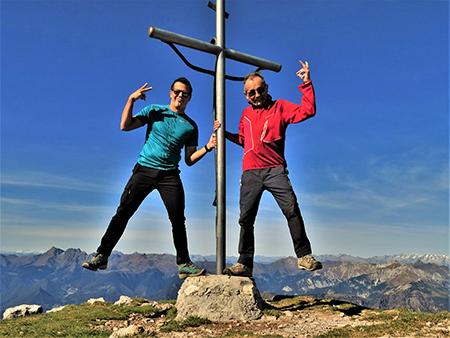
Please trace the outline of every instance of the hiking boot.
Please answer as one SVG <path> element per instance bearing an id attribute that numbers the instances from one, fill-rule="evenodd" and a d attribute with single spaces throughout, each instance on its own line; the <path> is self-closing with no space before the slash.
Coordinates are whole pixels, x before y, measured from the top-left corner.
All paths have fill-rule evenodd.
<path id="1" fill-rule="evenodd" d="M 92 271 L 96 271 L 99 269 L 104 271 L 107 267 L 108 260 L 108 256 L 103 254 L 97 253 L 90 260 L 82 264 L 82 268 L 83 267 Z"/>
<path id="2" fill-rule="evenodd" d="M 190 263 L 186 263 L 178 265 L 178 274 L 180 279 L 184 279 L 188 277 L 200 276 L 201 275 L 205 274 L 205 269 L 195 267 L 192 262 L 188 262 Z"/>
<path id="3" fill-rule="evenodd" d="M 240 263 L 237 263 L 232 266 L 224 269 L 222 273 L 231 276 L 253 277 L 252 276 L 252 268 L 250 268 Z"/>
<path id="4" fill-rule="evenodd" d="M 317 270 L 322 269 L 323 266 L 322 266 L 321 262 L 317 261 L 310 253 L 299 258 L 298 259 L 298 265 L 299 269 L 303 269 L 309 271 L 313 271 Z"/>

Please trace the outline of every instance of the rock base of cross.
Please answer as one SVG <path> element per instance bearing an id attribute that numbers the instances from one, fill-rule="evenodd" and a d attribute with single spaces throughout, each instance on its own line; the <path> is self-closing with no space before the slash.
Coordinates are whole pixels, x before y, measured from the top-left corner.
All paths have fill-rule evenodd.
<path id="1" fill-rule="evenodd" d="M 191 277 L 187 278 L 182 285 L 179 291 L 176 305 L 177 311 L 177 315 L 176 320 L 183 320 L 191 316 L 196 316 L 214 321 L 254 320 L 261 318 L 263 314 L 262 312 L 265 303 L 253 279 L 246 277 L 232 277 L 225 275 L 205 275 L 207 276 Z"/>

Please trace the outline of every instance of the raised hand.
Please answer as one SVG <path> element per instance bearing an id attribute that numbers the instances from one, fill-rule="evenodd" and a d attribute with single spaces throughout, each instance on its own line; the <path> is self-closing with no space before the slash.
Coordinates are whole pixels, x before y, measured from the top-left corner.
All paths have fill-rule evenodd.
<path id="1" fill-rule="evenodd" d="M 309 65 L 307 61 L 306 60 L 304 64 L 300 59 L 299 63 L 300 62 L 303 67 L 303 68 L 299 70 L 296 74 L 297 76 L 301 78 L 304 83 L 309 82 L 310 80 L 310 74 Z"/>
<path id="2" fill-rule="evenodd" d="M 145 87 L 149 84 L 147 83 L 146 82 L 143 86 L 130 95 L 130 99 L 132 99 L 132 101 L 135 101 L 139 99 L 146 100 L 146 97 L 145 92 L 146 92 L 152 89 L 152 87 Z"/>

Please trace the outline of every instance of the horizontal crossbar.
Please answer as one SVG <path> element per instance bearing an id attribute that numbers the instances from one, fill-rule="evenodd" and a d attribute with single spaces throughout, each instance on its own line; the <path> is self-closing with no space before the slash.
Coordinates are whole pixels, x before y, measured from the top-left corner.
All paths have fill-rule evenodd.
<path id="1" fill-rule="evenodd" d="M 149 37 L 158 39 L 167 43 L 173 43 L 211 54 L 217 55 L 223 51 L 226 58 L 247 64 L 255 66 L 259 68 L 279 72 L 281 69 L 281 64 L 240 52 L 225 48 L 224 49 L 214 44 L 209 43 L 196 39 L 195 39 L 178 34 L 154 27 L 150 27 L 148 32 Z"/>

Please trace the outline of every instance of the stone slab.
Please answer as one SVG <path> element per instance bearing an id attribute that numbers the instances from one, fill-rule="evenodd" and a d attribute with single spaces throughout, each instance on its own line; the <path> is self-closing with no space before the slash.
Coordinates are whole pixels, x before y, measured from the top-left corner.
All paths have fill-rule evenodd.
<path id="1" fill-rule="evenodd" d="M 177 311 L 177 315 L 176 320 L 183 320 L 190 316 L 196 316 L 208 319 L 212 321 L 255 320 L 261 318 L 263 314 L 262 311 L 265 304 L 253 279 L 246 277 L 232 277 L 225 275 L 205 275 L 207 276 L 191 277 L 187 278 L 182 285 L 179 291 L 176 305 Z"/>

